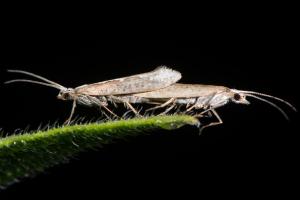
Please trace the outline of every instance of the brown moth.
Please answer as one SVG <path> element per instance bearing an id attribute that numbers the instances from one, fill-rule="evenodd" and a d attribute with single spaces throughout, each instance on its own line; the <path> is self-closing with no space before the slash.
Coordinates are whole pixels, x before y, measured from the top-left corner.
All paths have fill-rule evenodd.
<path id="1" fill-rule="evenodd" d="M 83 85 L 75 88 L 67 88 L 53 81 L 51 81 L 43 77 L 26 71 L 18 70 L 7 70 L 11 73 L 15 73 L 24 74 L 33 77 L 40 80 L 40 81 L 24 79 L 17 79 L 5 82 L 6 84 L 18 82 L 24 82 L 42 85 L 54 88 L 61 90 L 56 98 L 63 100 L 72 100 L 73 102 L 72 110 L 70 116 L 66 122 L 68 125 L 71 120 L 75 110 L 76 104 L 81 104 L 87 106 L 98 106 L 102 107 L 112 114 L 116 116 L 114 113 L 107 108 L 107 96 L 111 99 L 115 96 L 120 95 L 125 95 L 152 91 L 164 88 L 169 86 L 175 83 L 181 79 L 181 74 L 179 72 L 163 66 L 161 66 L 153 71 L 146 73 L 111 80 L 90 84 Z M 137 114 L 138 114 L 136 110 L 131 106 L 130 102 L 125 100 L 121 102 L 125 104 Z"/>
<path id="2" fill-rule="evenodd" d="M 254 98 L 269 104 L 281 112 L 286 119 L 289 119 L 286 113 L 278 106 L 274 103 L 262 97 L 265 97 L 280 101 L 288 106 L 295 111 L 297 111 L 293 105 L 286 101 L 282 99 L 270 95 L 252 91 L 247 91 L 232 89 L 222 86 L 207 85 L 195 84 L 181 84 L 177 83 L 168 87 L 161 89 L 149 92 L 135 94 L 128 96 L 118 97 L 125 99 L 131 103 L 137 103 L 160 104 L 155 107 L 148 110 L 154 110 L 160 108 L 169 107 L 163 114 L 167 113 L 177 105 L 185 105 L 187 110 L 185 111 L 198 110 L 200 109 L 204 111 L 198 115 L 199 117 L 208 112 L 211 112 L 218 120 L 218 122 L 214 122 L 206 126 L 202 127 L 200 132 L 205 128 L 211 126 L 222 124 L 223 122 L 218 114 L 215 109 L 223 106 L 231 102 L 238 104 L 243 104 L 248 105 L 251 103 L 245 98 L 248 97 Z"/>

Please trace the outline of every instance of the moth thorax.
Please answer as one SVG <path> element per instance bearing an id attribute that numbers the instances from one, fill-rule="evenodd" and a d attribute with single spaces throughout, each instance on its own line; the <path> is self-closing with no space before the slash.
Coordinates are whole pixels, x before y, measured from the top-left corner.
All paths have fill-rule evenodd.
<path id="1" fill-rule="evenodd" d="M 221 92 L 223 93 L 215 94 L 214 96 L 209 102 L 210 107 L 215 108 L 217 108 L 223 106 L 227 104 L 231 98 L 231 97 L 230 93 L 226 92 Z"/>

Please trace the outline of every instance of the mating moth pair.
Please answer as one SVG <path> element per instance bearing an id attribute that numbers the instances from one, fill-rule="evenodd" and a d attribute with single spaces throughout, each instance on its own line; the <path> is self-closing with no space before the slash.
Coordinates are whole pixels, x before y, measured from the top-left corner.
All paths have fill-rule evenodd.
<path id="1" fill-rule="evenodd" d="M 232 89 L 222 86 L 205 85 L 197 84 L 182 84 L 176 83 L 182 78 L 181 73 L 166 67 L 159 67 L 153 71 L 146 73 L 90 84 L 84 85 L 74 88 L 67 88 L 55 82 L 49 80 L 43 77 L 26 71 L 18 70 L 9 70 L 7 72 L 24 74 L 35 78 L 39 80 L 19 79 L 8 81 L 5 83 L 25 82 L 42 85 L 61 90 L 56 98 L 63 100 L 69 100 L 73 101 L 72 111 L 66 123 L 69 124 L 73 115 L 77 104 L 88 106 L 96 106 L 102 108 L 116 117 L 117 115 L 108 108 L 108 102 L 117 103 L 121 103 L 133 111 L 137 116 L 139 114 L 132 104 L 149 104 L 155 106 L 146 111 L 155 110 L 161 108 L 166 108 L 162 114 L 166 114 L 178 105 L 185 106 L 185 112 L 202 110 L 202 112 L 194 116 L 200 117 L 207 113 L 212 114 L 216 117 L 218 121 L 201 127 L 201 129 L 215 125 L 224 123 L 215 109 L 225 105 L 230 102 L 249 105 L 250 103 L 245 97 L 251 97 L 267 103 L 275 108 L 282 113 L 285 118 L 288 119 L 287 114 L 278 106 L 274 103 L 262 97 L 265 97 L 280 101 L 296 111 L 296 108 L 288 102 L 282 99 L 269 95 L 257 92 Z"/>

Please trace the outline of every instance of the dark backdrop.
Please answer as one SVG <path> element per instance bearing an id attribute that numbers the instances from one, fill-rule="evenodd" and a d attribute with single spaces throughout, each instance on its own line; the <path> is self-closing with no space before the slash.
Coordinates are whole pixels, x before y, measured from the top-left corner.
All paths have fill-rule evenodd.
<path id="1" fill-rule="evenodd" d="M 68 188 L 73 192 L 101 191 L 102 193 L 112 188 L 120 189 L 126 187 L 137 189 L 154 180 L 153 191 L 170 184 L 182 185 L 196 181 L 192 186 L 199 188 L 204 176 L 208 177 L 225 176 L 224 185 L 235 174 L 241 180 L 254 180 L 258 177 L 269 180 L 276 180 L 280 177 L 290 176 L 287 169 L 292 166 L 296 150 L 295 141 L 297 117 L 290 109 L 279 103 L 290 115 L 291 121 L 287 122 L 280 113 L 267 104 L 251 99 L 251 105 L 247 106 L 231 104 L 217 110 L 224 121 L 224 125 L 206 129 L 202 135 L 198 136 L 198 129 L 194 127 L 185 127 L 168 134 L 164 131 L 111 145 L 103 150 L 83 153 L 69 163 L 51 169 L 33 179 L 28 179 L 9 188 L 6 192 L 11 195 L 21 192 L 30 192 L 33 187 L 47 193 Z M 42 75 L 67 87 L 75 87 L 80 85 L 149 71 L 160 65 L 166 65 L 183 73 L 181 82 L 220 85 L 232 88 L 264 92 L 286 99 L 299 108 L 297 101 L 298 91 L 298 75 L 297 68 L 299 64 L 294 53 L 283 44 L 273 43 L 261 44 L 248 42 L 232 48 L 229 43 L 221 48 L 214 46 L 214 54 L 206 48 L 210 42 L 196 41 L 156 40 L 83 40 L 63 38 L 57 39 L 23 39 L 7 41 L 1 55 L 0 83 L 18 76 L 5 73 L 5 69 L 22 69 Z M 1 116 L 0 125 L 4 132 L 10 133 L 17 129 L 35 129 L 41 124 L 53 123 L 57 120 L 61 123 L 69 114 L 71 103 L 63 102 L 56 99 L 58 91 L 54 89 L 28 84 L 0 85 L 1 94 L 0 103 Z M 77 114 L 82 115 L 92 115 L 92 110 L 80 107 Z"/>

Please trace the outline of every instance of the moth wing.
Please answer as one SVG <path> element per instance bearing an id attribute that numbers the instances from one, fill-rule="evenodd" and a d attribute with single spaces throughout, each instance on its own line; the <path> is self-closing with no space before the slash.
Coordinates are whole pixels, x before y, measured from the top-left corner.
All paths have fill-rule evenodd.
<path id="1" fill-rule="evenodd" d="M 210 96 L 215 94 L 216 93 L 223 92 L 228 90 L 228 88 L 221 86 L 204 85 L 196 84 L 174 84 L 170 86 L 169 87 L 153 91 L 142 93 L 135 94 L 132 96 L 134 96 L 151 99 L 160 99 L 181 98 L 187 98 L 206 97 L 210 97 Z"/>
<path id="2" fill-rule="evenodd" d="M 181 73 L 166 67 L 162 66 L 150 72 L 131 76 L 102 82 L 86 85 L 81 86 L 76 88 L 75 91 L 79 94 L 83 94 L 93 96 L 100 96 L 119 95 L 139 93 L 152 91 L 164 88 L 169 86 L 175 83 L 181 79 Z"/>

